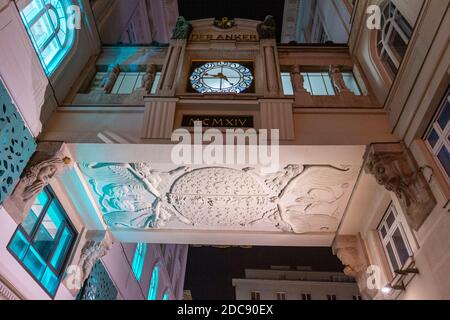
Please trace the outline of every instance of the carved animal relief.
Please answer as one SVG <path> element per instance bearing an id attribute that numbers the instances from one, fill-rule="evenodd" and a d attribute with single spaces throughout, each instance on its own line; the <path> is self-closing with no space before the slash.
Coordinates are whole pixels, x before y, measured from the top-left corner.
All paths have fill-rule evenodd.
<path id="1" fill-rule="evenodd" d="M 86 175 L 103 213 L 105 222 L 112 228 L 134 228 L 138 229 L 159 228 L 189 228 L 209 230 L 241 230 L 290 232 L 299 234 L 310 233 L 327 233 L 336 231 L 356 179 L 357 169 L 352 167 L 342 167 L 307 165 L 290 165 L 277 173 L 266 175 L 253 168 L 239 169 L 220 167 L 189 168 L 183 167 L 166 172 L 153 169 L 150 164 L 139 164 L 84 164 L 81 169 Z"/>

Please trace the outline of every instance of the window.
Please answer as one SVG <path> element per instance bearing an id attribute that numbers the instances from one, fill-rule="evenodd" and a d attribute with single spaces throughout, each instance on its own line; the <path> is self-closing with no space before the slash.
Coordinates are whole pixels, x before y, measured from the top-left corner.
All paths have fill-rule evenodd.
<path id="1" fill-rule="evenodd" d="M 336 295 L 332 294 L 328 294 L 327 296 L 327 300 L 332 301 L 338 300 L 337 299 Z"/>
<path id="2" fill-rule="evenodd" d="M 150 283 L 150 287 L 148 293 L 148 300 L 157 300 L 158 287 L 159 277 L 159 266 L 155 266 L 152 272 L 151 280 Z"/>
<path id="3" fill-rule="evenodd" d="M 335 95 L 334 87 L 332 81 L 328 72 L 302 72 L 301 74 L 304 80 L 304 87 L 311 95 L 320 96 Z"/>
<path id="4" fill-rule="evenodd" d="M 253 291 L 255 292 L 251 292 L 251 300 L 260 300 L 260 292 L 259 292 Z"/>
<path id="5" fill-rule="evenodd" d="M 120 72 L 111 92 L 113 94 L 130 94 L 136 90 L 142 87 L 142 80 L 145 76 L 145 72 Z"/>
<path id="6" fill-rule="evenodd" d="M 288 72 L 282 72 L 281 75 L 282 84 L 283 88 L 284 95 L 294 95 L 294 91 L 292 83 L 291 74 Z"/>
<path id="7" fill-rule="evenodd" d="M 277 299 L 278 300 L 286 300 L 286 293 L 284 292 L 278 292 L 276 293 Z"/>
<path id="8" fill-rule="evenodd" d="M 401 222 L 398 214 L 393 204 L 391 204 L 388 209 L 386 214 L 379 226 L 378 229 L 386 255 L 393 273 L 397 270 L 401 270 L 405 265 L 407 261 L 412 255 L 412 253 L 407 239 Z"/>
<path id="9" fill-rule="evenodd" d="M 352 298 L 352 300 L 357 301 L 361 301 L 362 299 L 362 297 L 358 295 L 357 296 L 353 295 Z"/>
<path id="10" fill-rule="evenodd" d="M 389 0 L 384 3 L 382 10 L 381 30 L 378 31 L 377 38 L 377 51 L 381 61 L 391 76 L 395 76 L 397 73 L 408 46 L 412 33 L 412 28 L 394 4 Z"/>
<path id="11" fill-rule="evenodd" d="M 427 132 L 425 140 L 426 144 L 434 156 L 437 162 L 441 169 L 446 175 L 450 182 L 450 127 L 449 123 L 450 115 L 450 89 L 446 94 L 446 95 L 438 111 L 436 118 Z"/>
<path id="12" fill-rule="evenodd" d="M 313 300 L 311 298 L 311 294 L 302 294 L 301 297 L 302 295 L 302 300 Z"/>
<path id="13" fill-rule="evenodd" d="M 71 1 L 61 0 L 32 0 L 29 4 L 20 11 L 21 17 L 47 75 L 52 74 L 61 62 L 71 47 L 73 42 L 75 33 L 74 28 L 68 24 L 68 19 L 71 19 L 69 6 L 71 5 Z"/>
<path id="14" fill-rule="evenodd" d="M 140 281 L 145 260 L 146 253 L 147 251 L 147 247 L 146 243 L 140 243 L 138 244 L 137 244 L 134 256 L 132 263 L 132 270 L 134 274 L 137 281 Z"/>
<path id="15" fill-rule="evenodd" d="M 8 249 L 12 254 L 32 276 L 45 290 L 50 296 L 54 297 L 64 272 L 66 261 L 70 253 L 77 235 L 60 204 L 50 189 L 45 188 L 37 197 L 29 213 L 22 224 L 19 225 L 8 246 Z"/>
<path id="16" fill-rule="evenodd" d="M 362 95 L 361 94 L 361 91 L 359 86 L 354 76 L 353 72 L 349 71 L 343 71 L 342 74 L 343 79 L 347 88 L 354 94 L 358 96 Z"/>

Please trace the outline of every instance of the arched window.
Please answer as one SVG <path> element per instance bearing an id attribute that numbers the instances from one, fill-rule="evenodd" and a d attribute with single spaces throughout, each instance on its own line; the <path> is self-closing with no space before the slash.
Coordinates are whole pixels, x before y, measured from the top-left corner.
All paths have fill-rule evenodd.
<path id="1" fill-rule="evenodd" d="M 394 77 L 397 73 L 408 46 L 412 33 L 412 28 L 406 19 L 402 15 L 396 6 L 389 0 L 384 2 L 381 8 L 382 12 L 381 23 L 381 30 L 378 31 L 377 38 L 377 50 L 379 58 L 390 75 Z"/>
<path id="2" fill-rule="evenodd" d="M 66 55 L 73 43 L 75 32 L 73 23 L 69 23 L 69 19 L 73 18 L 70 6 L 73 4 L 68 0 L 32 0 L 19 12 L 24 23 L 45 71 L 47 75 L 51 75 L 56 69 Z"/>
<path id="3" fill-rule="evenodd" d="M 158 287 L 159 277 L 159 266 L 155 266 L 152 272 L 150 287 L 148 293 L 148 300 L 157 300 Z"/>

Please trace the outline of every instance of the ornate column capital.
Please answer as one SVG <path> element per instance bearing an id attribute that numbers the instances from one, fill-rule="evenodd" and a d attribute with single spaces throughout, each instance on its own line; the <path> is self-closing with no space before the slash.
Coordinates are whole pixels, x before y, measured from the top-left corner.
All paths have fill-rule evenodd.
<path id="1" fill-rule="evenodd" d="M 21 224 L 28 214 L 37 196 L 52 179 L 59 174 L 66 168 L 71 165 L 72 161 L 69 153 L 64 143 L 56 142 L 45 142 L 39 144 L 35 153 L 32 157 L 24 171 L 12 194 L 7 198 L 3 204 L 6 210 L 11 216 L 17 224 Z"/>
<path id="2" fill-rule="evenodd" d="M 412 229 L 418 231 L 437 204 L 437 202 L 431 190 L 415 160 L 404 144 L 400 143 L 388 143 L 384 144 L 373 144 L 368 147 L 365 157 L 365 172 L 374 176 L 378 183 L 383 186 L 389 191 L 395 193 L 405 214 L 407 222 Z"/>

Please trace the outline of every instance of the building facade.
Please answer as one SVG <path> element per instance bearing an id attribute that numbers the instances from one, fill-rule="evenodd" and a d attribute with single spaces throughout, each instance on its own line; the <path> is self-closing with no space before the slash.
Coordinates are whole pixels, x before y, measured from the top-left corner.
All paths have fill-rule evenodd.
<path id="1" fill-rule="evenodd" d="M 261 270 L 245 269 L 245 279 L 233 279 L 232 283 L 236 291 L 236 300 L 302 300 L 306 301 L 313 300 L 361 300 L 358 287 L 353 278 L 346 276 L 342 273 L 322 272 L 316 272 L 307 267 L 298 267 L 295 269 L 289 268 L 273 267 L 269 270 Z"/>
<path id="2" fill-rule="evenodd" d="M 212 245 L 330 246 L 345 265 L 345 274 L 355 278 L 364 299 L 450 299 L 449 178 L 448 120 L 450 71 L 449 32 L 449 0 L 372 0 L 344 1 L 332 10 L 339 10 L 349 40 L 343 45 L 285 45 L 277 43 L 274 19 L 269 16 L 262 20 L 209 18 L 191 21 L 178 17 L 175 1 L 134 1 L 135 7 L 114 1 L 60 0 L 0 0 L 0 73 L 2 84 L 2 140 L 1 247 L 0 271 L 3 296 L 30 299 L 73 299 L 80 295 L 91 274 L 101 274 L 107 283 L 115 283 L 118 298 L 172 298 L 181 299 L 187 244 Z M 309 7 L 322 18 L 325 34 L 317 31 L 317 24 L 302 31 L 305 41 L 324 42 L 338 36 L 331 33 L 325 13 L 322 0 Z M 146 266 L 141 278 L 137 276 L 140 264 Z M 164 279 L 164 284 L 155 286 L 153 279 Z M 255 162 L 253 144 L 259 148 Z"/>

